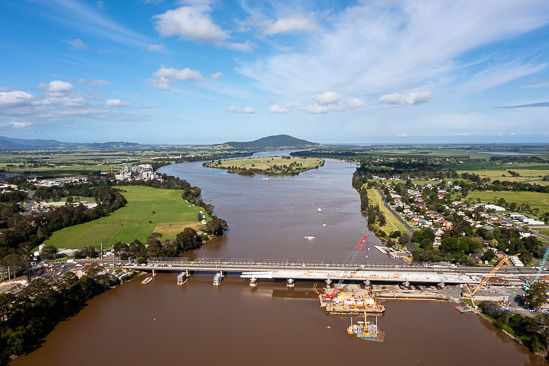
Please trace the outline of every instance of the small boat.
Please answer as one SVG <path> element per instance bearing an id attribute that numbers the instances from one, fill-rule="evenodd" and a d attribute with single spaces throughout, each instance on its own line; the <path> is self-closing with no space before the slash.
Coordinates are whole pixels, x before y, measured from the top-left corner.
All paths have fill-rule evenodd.
<path id="1" fill-rule="evenodd" d="M 213 280 L 213 285 L 216 286 L 220 286 L 222 281 L 223 276 L 222 272 L 219 272 L 215 274 Z"/>
<path id="2" fill-rule="evenodd" d="M 178 285 L 182 285 L 186 283 L 188 280 L 189 276 L 189 272 L 187 270 L 182 272 L 177 276 L 177 283 Z"/>
<path id="3" fill-rule="evenodd" d="M 140 283 L 145 284 L 147 284 L 151 282 L 153 279 L 153 277 L 152 276 L 148 276 Z"/>
<path id="4" fill-rule="evenodd" d="M 315 239 L 315 237 L 310 235 L 309 235 L 304 237 L 306 238 L 304 239 L 311 240 Z"/>
<path id="5" fill-rule="evenodd" d="M 322 210 L 321 208 L 318 208 L 318 211 L 319 213 L 323 211 Z"/>
<path id="6" fill-rule="evenodd" d="M 263 180 L 267 181 L 270 179 L 268 177 L 264 177 Z"/>

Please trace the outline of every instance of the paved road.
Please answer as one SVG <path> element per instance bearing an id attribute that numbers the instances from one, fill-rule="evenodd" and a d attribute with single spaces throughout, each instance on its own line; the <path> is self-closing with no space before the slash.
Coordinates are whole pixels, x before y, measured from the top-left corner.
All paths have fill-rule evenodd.
<path id="1" fill-rule="evenodd" d="M 35 191 L 30 190 L 29 192 L 28 190 L 29 196 L 29 202 L 25 207 L 24 211 L 23 211 L 22 215 L 25 216 L 29 215 L 32 211 L 32 208 L 35 202 Z"/>

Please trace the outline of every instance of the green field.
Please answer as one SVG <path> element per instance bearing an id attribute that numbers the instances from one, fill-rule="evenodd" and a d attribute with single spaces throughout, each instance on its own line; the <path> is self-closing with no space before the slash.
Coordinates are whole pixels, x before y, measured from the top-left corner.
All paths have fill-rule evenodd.
<path id="1" fill-rule="evenodd" d="M 477 200 L 479 197 L 482 203 L 493 203 L 500 198 L 504 198 L 509 203 L 514 202 L 518 204 L 529 204 L 531 208 L 539 208 L 540 213 L 549 212 L 549 194 L 536 192 L 503 192 L 485 191 L 481 192 L 477 191 L 471 191 L 467 197 L 467 199 Z"/>
<path id="2" fill-rule="evenodd" d="M 250 169 L 251 168 L 263 170 L 269 169 L 276 165 L 280 166 L 285 165 L 289 165 L 292 163 L 302 164 L 303 167 L 310 169 L 322 165 L 322 159 L 316 158 L 306 158 L 292 157 L 289 159 L 281 157 L 265 157 L 261 158 L 250 158 L 244 159 L 222 160 L 220 165 L 213 166 L 217 168 L 229 169 L 233 167 Z"/>
<path id="3" fill-rule="evenodd" d="M 402 233 L 407 232 L 407 230 L 393 214 L 388 210 L 386 208 L 382 199 L 377 190 L 372 188 L 373 189 L 368 189 L 368 197 L 371 202 L 377 204 L 381 209 L 386 219 L 387 223 L 386 226 L 378 227 L 388 235 L 395 231 L 399 231 Z M 375 224 L 379 226 L 378 222 Z"/>
<path id="4" fill-rule="evenodd" d="M 163 236 L 163 240 L 172 239 L 186 227 L 192 227 L 199 230 L 201 226 L 197 220 L 198 212 L 204 210 L 199 207 L 187 204 L 181 197 L 182 191 L 176 190 L 157 189 L 148 187 L 128 186 L 119 188 L 124 190 L 123 194 L 128 202 L 126 206 L 114 212 L 110 216 L 104 217 L 94 221 L 65 228 L 54 233 L 44 244 L 53 245 L 59 248 L 81 249 L 89 245 L 110 245 L 119 241 L 128 243 L 136 239 L 144 242 L 152 232 L 160 232 Z"/>

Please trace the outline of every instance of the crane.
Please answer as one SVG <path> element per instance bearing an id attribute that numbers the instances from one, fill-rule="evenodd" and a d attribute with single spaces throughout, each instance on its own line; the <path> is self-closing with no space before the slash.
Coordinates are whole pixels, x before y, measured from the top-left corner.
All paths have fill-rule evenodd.
<path id="1" fill-rule="evenodd" d="M 526 291 L 530 290 L 531 286 L 539 281 L 539 278 L 543 270 L 549 256 L 549 244 L 541 261 L 536 275 L 533 281 L 529 282 L 527 278 L 526 280 L 526 284 L 522 288 Z"/>
<path id="2" fill-rule="evenodd" d="M 510 256 L 505 255 L 505 256 L 492 270 L 475 288 L 474 288 L 472 292 L 467 285 L 466 287 L 469 293 L 464 295 L 471 298 L 471 301 L 475 309 L 477 309 L 477 307 L 473 299 L 474 294 L 480 290 L 484 285 L 499 269 L 507 260 L 513 257 L 519 256 L 520 254 L 521 253 Z"/>
<path id="3" fill-rule="evenodd" d="M 347 265 L 350 267 L 353 265 L 359 253 L 366 241 L 369 235 L 365 235 L 357 245 L 351 252 L 345 261 L 345 265 Z M 326 299 L 331 300 L 333 299 L 341 287 L 345 278 L 348 276 L 349 271 L 345 271 L 342 275 L 337 285 L 334 286 L 334 289 L 331 294 L 326 294 L 323 290 L 324 296 L 325 294 Z"/>

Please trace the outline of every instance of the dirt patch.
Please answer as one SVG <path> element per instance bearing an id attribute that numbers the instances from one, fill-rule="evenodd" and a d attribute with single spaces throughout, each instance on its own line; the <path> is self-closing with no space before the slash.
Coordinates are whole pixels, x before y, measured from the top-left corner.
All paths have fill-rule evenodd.
<path id="1" fill-rule="evenodd" d="M 189 227 L 196 230 L 200 230 L 202 225 L 195 221 L 191 222 L 171 223 L 158 223 L 153 231 L 162 234 L 163 239 L 174 239 L 178 233 L 182 232 L 185 228 Z"/>

